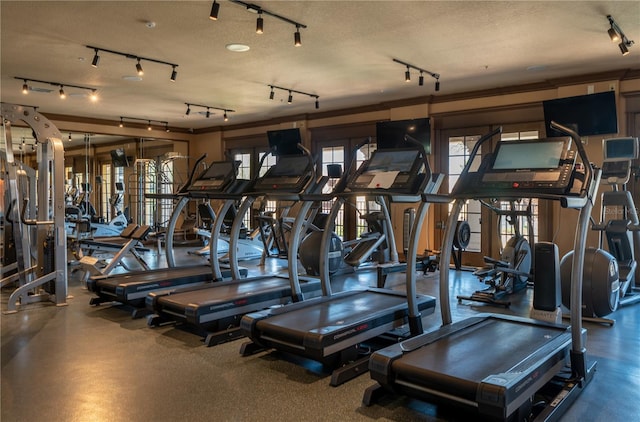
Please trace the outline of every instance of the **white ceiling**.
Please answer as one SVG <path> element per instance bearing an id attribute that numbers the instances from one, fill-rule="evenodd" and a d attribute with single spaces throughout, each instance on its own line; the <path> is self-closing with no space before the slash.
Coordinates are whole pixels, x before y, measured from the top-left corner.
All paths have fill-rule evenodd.
<path id="1" fill-rule="evenodd" d="M 640 68 L 640 44 L 630 48 L 631 54 L 623 58 L 617 46 L 609 40 L 607 14 L 611 14 L 629 38 L 640 42 L 640 1 L 254 1 L 258 6 L 308 26 L 301 29 L 302 47 L 293 47 L 294 26 L 265 14 L 263 35 L 255 34 L 257 15 L 230 1 L 220 0 L 219 20 L 213 21 L 208 18 L 213 1 L 0 1 L 1 22 L 1 101 L 38 106 L 40 112 L 117 121 L 120 116 L 166 121 L 173 127 L 200 129 L 333 110 L 430 95 L 443 95 L 538 82 L 567 76 Z M 98 69 L 90 65 L 94 53 L 87 45 L 178 64 L 177 82 L 170 82 L 171 66 L 142 61 L 145 73 L 141 82 L 122 79 L 135 74 L 135 60 L 103 52 Z M 18 77 L 97 88 L 100 99 L 93 104 L 84 94 L 88 91 L 65 88 L 70 97 L 59 100 L 56 87 L 32 82 L 33 87 L 53 89 L 52 93 L 21 93 L 22 82 Z M 418 74 L 413 70 L 411 83 L 404 83 L 405 67 L 392 61 L 393 57 L 440 75 L 441 91 L 434 92 L 434 79 L 427 75 L 424 86 L 418 86 Z M 225 124 L 218 110 L 208 119 L 194 107 L 190 116 L 185 116 L 186 102 L 236 110 Z M 316 111 L 313 98 L 293 93 L 293 104 L 287 104 L 287 92 L 276 91 L 274 101 L 269 100 L 269 84 L 318 95 L 320 108 Z M 247 53 L 230 52 L 224 46 L 230 43 L 242 43 L 251 47 Z"/>

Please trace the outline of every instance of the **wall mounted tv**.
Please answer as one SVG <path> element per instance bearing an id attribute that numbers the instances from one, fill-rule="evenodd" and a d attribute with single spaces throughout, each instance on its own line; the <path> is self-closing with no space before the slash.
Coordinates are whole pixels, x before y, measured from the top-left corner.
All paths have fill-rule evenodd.
<path id="1" fill-rule="evenodd" d="M 285 129 L 281 130 L 267 131 L 268 140 L 270 149 L 275 149 L 277 155 L 301 155 L 303 154 L 302 150 L 298 149 L 297 145 L 302 143 L 301 136 L 299 128 L 294 128 L 290 129 Z"/>
<path id="2" fill-rule="evenodd" d="M 565 98 L 543 101 L 543 107 L 547 137 L 566 136 L 550 128 L 550 122 L 554 121 L 570 128 L 577 132 L 581 136 L 608 134 L 616 134 L 618 130 L 615 96 L 614 90 L 606 92 Z"/>
<path id="3" fill-rule="evenodd" d="M 112 150 L 110 151 L 112 162 L 113 167 L 128 167 L 129 165 L 129 157 L 126 156 L 123 148 L 118 148 L 120 149 Z"/>
<path id="4" fill-rule="evenodd" d="M 377 122 L 376 127 L 376 132 L 377 146 L 379 149 L 392 148 L 414 148 L 415 144 L 407 140 L 409 136 L 423 145 L 427 154 L 430 154 L 430 122 L 429 118 L 414 119 L 394 121 L 385 121 Z"/>

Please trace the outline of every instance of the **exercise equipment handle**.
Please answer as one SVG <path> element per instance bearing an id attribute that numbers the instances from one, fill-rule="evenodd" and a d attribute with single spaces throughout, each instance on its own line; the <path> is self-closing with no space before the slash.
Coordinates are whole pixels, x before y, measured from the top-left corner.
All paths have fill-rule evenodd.
<path id="1" fill-rule="evenodd" d="M 52 225 L 56 223 L 52 220 L 47 220 L 39 221 L 36 219 L 27 219 L 25 216 L 27 208 L 28 208 L 29 201 L 28 197 L 23 200 L 23 208 L 20 216 L 21 220 L 22 223 L 29 226 L 46 225 Z"/>
<path id="2" fill-rule="evenodd" d="M 593 170 L 582 141 L 579 135 L 573 130 L 554 121 L 551 120 L 550 127 L 565 134 L 570 136 L 575 141 L 577 150 L 585 169 L 585 176 L 580 189 L 580 197 L 587 196 L 593 181 Z"/>

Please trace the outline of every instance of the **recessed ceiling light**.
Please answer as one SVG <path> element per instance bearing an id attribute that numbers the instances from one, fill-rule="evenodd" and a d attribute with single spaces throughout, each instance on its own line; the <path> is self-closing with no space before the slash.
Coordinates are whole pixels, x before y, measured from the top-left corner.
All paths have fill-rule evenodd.
<path id="1" fill-rule="evenodd" d="M 230 43 L 232 44 L 228 44 L 225 46 L 227 50 L 234 52 L 245 52 L 250 50 L 250 48 L 248 45 L 236 43 Z"/>
<path id="2" fill-rule="evenodd" d="M 142 81 L 142 77 L 134 75 L 124 75 L 126 76 L 122 76 L 122 79 L 129 81 Z"/>

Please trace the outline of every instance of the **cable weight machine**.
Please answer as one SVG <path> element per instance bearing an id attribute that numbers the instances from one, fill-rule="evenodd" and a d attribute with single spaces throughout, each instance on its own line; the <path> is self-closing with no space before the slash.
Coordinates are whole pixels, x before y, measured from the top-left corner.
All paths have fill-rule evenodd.
<path id="1" fill-rule="evenodd" d="M 1 151 L 6 170 L 5 177 L 8 204 L 5 219 L 12 225 L 13 237 L 15 241 L 17 272 L 12 278 L 17 280 L 17 287 L 10 295 L 5 313 L 15 313 L 21 305 L 37 302 L 50 301 L 59 306 L 67 306 L 67 249 L 65 227 L 64 152 L 61 134 L 55 126 L 34 108 L 25 106 L 1 103 L 2 128 Z M 32 130 L 37 143 L 38 176 L 37 187 L 37 215 L 34 219 L 27 213 L 30 208 L 29 199 L 23 197 L 17 185 L 18 171 L 13 155 L 12 124 L 18 121 L 26 123 Z M 37 236 L 37 256 L 33 260 L 27 234 L 31 227 L 35 227 Z M 9 284 L 2 280 L 2 285 Z"/>

